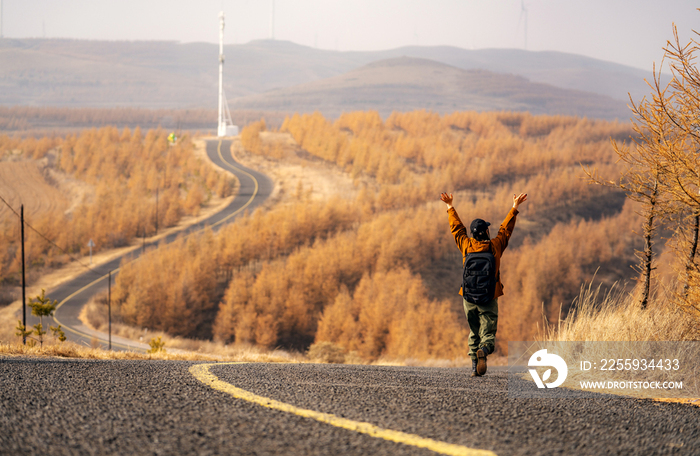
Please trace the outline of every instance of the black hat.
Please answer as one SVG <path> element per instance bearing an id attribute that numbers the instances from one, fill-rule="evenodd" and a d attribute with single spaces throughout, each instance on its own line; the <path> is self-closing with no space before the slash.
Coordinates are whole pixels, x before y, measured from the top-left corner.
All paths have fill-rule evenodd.
<path id="1" fill-rule="evenodd" d="M 470 230 L 472 234 L 476 239 L 477 235 L 484 234 L 490 225 L 490 223 L 485 221 L 481 219 L 476 219 L 472 221 L 470 226 Z"/>

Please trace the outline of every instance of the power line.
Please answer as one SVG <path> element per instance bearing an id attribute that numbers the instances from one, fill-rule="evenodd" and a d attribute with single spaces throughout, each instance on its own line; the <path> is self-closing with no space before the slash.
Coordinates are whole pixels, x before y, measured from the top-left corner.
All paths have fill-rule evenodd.
<path id="1" fill-rule="evenodd" d="M 37 234 L 47 242 L 58 249 L 63 253 L 67 255 L 70 259 L 76 262 L 88 270 L 100 276 L 104 275 L 82 263 L 79 259 L 75 257 L 64 249 L 48 238 L 32 226 L 25 220 L 24 224 Z M 0 195 L 0 199 L 12 212 L 16 216 L 21 220 L 21 217 L 13 207 Z"/>

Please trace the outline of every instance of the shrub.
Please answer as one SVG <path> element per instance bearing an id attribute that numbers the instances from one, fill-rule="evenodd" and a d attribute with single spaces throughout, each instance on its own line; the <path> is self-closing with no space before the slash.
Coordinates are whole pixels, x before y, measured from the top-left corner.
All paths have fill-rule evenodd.
<path id="1" fill-rule="evenodd" d="M 331 342 L 323 341 L 312 344 L 309 348 L 307 354 L 308 358 L 314 361 L 325 363 L 336 363 L 341 364 L 345 362 L 346 356 L 346 352 L 344 348 Z"/>

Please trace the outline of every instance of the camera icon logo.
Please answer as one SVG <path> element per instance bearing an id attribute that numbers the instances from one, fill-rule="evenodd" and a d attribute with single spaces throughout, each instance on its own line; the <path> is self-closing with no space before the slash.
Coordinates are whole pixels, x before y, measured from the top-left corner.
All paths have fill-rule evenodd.
<path id="1" fill-rule="evenodd" d="M 553 367 L 557 372 L 557 379 L 550 383 L 545 383 L 550 377 L 552 372 L 551 368 L 545 371 L 541 379 L 535 368 L 528 371 L 539 388 L 553 388 L 560 386 L 566 379 L 568 372 L 568 368 L 566 363 L 563 358 L 555 354 L 548 354 L 545 348 L 534 353 L 530 358 L 528 364 L 529 367 Z"/>

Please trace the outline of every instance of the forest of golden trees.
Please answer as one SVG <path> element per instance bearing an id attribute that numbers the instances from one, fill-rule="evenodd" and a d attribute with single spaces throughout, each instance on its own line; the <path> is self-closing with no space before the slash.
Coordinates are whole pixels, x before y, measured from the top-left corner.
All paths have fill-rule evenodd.
<path id="1" fill-rule="evenodd" d="M 140 261 L 123 265 L 112 293 L 118 314 L 127 323 L 184 336 L 272 347 L 282 346 L 302 349 L 315 342 L 329 341 L 370 361 L 379 358 L 465 358 L 468 332 L 459 295 L 461 256 L 450 233 L 444 204 L 437 199 L 441 191 L 455 192 L 455 207 L 464 221 L 479 217 L 499 225 L 509 209 L 513 192 L 529 193 L 501 267 L 506 296 L 501 297 L 498 342 L 501 349 L 508 340 L 528 340 L 536 334 L 544 316 L 552 322 L 567 312 L 582 283 L 596 277 L 606 285 L 630 279 L 639 238 L 632 231 L 639 223 L 634 208 L 619 191 L 588 184 L 580 167 L 594 165 L 600 173 L 615 176 L 620 172 L 609 140 L 626 141 L 632 130 L 625 124 L 559 116 L 533 116 L 526 113 L 456 113 L 443 116 L 429 112 L 394 113 L 384 122 L 376 112 L 353 112 L 331 121 L 318 114 L 287 117 L 280 129 L 295 138 L 300 156 L 310 154 L 338 167 L 356 180 L 357 193 L 322 202 L 303 198 L 257 212 L 214 234 L 210 232 L 151 251 Z M 242 129 L 241 142 L 249 152 L 281 160 L 291 151 L 260 139 L 267 128 L 262 120 Z"/>
<path id="2" fill-rule="evenodd" d="M 202 204 L 214 194 L 224 197 L 234 192 L 235 181 L 196 156 L 191 138 L 186 135 L 175 144 L 169 144 L 165 130 L 149 130 L 144 134 L 139 128 L 119 130 L 111 126 L 62 137 L 54 136 L 41 138 L 0 135 L 0 156 L 12 151 L 21 153 L 23 159 L 37 160 L 49 157 L 54 169 L 88 185 L 93 191 L 69 215 L 59 210 L 26 219 L 27 223 L 48 238 L 54 245 L 48 242 L 31 229 L 26 229 L 26 261 L 31 269 L 60 265 L 69 259 L 67 254 L 87 254 L 89 238 L 95 242 L 94 252 L 126 245 L 135 238 L 154 235 L 157 222 L 160 229 L 174 225 L 185 215 L 197 215 Z M 0 221 L 0 243 L 3 247 L 0 258 L 0 283 L 8 284 L 18 283 L 21 266 L 19 239 L 19 222 L 13 214 Z"/>
<path id="3" fill-rule="evenodd" d="M 180 136 L 182 134 L 177 130 L 212 131 L 216 128 L 217 113 L 215 109 L 192 108 L 188 109 L 153 109 L 126 107 L 118 108 L 101 108 L 42 106 L 0 106 L 0 133 L 19 134 L 36 136 L 68 131 L 73 132 L 88 128 L 97 128 L 108 126 L 129 127 L 147 129 L 168 128 L 176 130 Z M 230 113 L 234 124 L 245 124 L 264 115 L 279 126 L 285 117 L 283 113 L 240 110 L 235 110 Z"/>
<path id="4" fill-rule="evenodd" d="M 44 127 L 92 127 L 122 125 L 134 125 L 143 128 L 156 128 L 165 124 L 174 128 L 211 128 L 212 120 L 217 118 L 214 110 L 200 108 L 183 110 L 166 109 L 116 108 L 84 108 L 16 106 L 0 106 L 0 131 L 10 131 L 19 132 Z"/>

